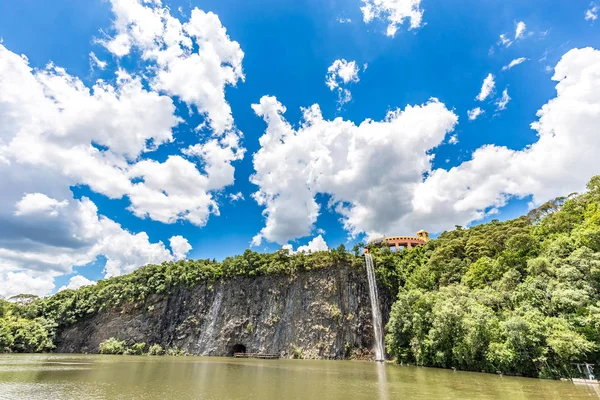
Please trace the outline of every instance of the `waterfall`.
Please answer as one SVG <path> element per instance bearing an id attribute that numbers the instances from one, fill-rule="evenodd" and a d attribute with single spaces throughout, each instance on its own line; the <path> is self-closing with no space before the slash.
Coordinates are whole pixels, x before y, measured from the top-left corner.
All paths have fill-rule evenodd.
<path id="1" fill-rule="evenodd" d="M 365 256 L 365 261 L 369 286 L 369 290 L 372 312 L 372 323 L 374 328 L 375 344 L 375 357 L 376 361 L 384 361 L 385 357 L 383 341 L 382 320 L 380 308 L 373 261 L 371 255 L 367 253 Z"/>
<path id="2" fill-rule="evenodd" d="M 201 350 L 200 355 L 209 355 L 213 349 L 213 347 L 215 340 L 215 323 L 220 311 L 224 293 L 224 289 L 222 287 L 218 289 L 213 302 L 205 318 L 205 322 L 203 328 L 198 344 Z"/>

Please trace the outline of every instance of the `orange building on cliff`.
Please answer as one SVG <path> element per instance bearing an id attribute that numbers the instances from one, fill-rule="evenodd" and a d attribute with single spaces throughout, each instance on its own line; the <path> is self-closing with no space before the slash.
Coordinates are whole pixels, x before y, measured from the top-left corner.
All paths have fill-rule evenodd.
<path id="1" fill-rule="evenodd" d="M 423 245 L 429 241 L 429 235 L 427 231 L 422 230 L 418 232 L 416 236 L 403 236 L 383 237 L 374 239 L 369 241 L 368 244 L 384 245 L 390 247 L 394 247 L 396 251 L 400 251 L 400 247 L 410 249 L 414 247 Z M 368 253 L 368 249 L 364 248 L 364 253 Z"/>

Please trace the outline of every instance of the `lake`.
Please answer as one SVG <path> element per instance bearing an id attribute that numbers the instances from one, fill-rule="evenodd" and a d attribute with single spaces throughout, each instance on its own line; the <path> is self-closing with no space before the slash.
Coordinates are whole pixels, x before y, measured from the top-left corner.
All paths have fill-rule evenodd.
<path id="1" fill-rule="evenodd" d="M 0 355 L 0 399 L 187 399 L 191 398 L 211 400 L 232 399 L 344 399 L 588 399 L 600 398 L 599 386 L 576 385 L 570 382 L 553 381 L 475 373 L 367 362 L 298 360 L 263 360 L 210 357 L 181 357 L 66 355 Z"/>

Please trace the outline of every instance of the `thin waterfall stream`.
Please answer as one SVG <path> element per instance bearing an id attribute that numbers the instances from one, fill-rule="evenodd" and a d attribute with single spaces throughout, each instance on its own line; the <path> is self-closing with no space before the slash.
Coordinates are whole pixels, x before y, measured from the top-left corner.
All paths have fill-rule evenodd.
<path id="1" fill-rule="evenodd" d="M 208 313 L 207 312 L 206 318 L 198 345 L 201 350 L 201 355 L 209 355 L 214 345 L 215 333 L 215 324 L 220 312 L 224 294 L 222 286 L 217 292 Z"/>
<path id="2" fill-rule="evenodd" d="M 374 269 L 374 264 L 371 255 L 367 253 L 365 256 L 365 261 L 369 286 L 369 290 L 372 312 L 372 323 L 374 328 L 375 344 L 375 361 L 384 361 L 385 359 L 382 326 L 382 320 L 377 287 Z"/>

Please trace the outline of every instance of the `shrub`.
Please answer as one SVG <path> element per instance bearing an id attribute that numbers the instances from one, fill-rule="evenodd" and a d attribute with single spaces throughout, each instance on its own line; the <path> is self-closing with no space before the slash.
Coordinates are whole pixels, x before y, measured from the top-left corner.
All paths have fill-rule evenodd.
<path id="1" fill-rule="evenodd" d="M 301 348 L 295 345 L 292 345 L 292 358 L 295 359 L 302 359 L 303 357 L 303 352 Z"/>
<path id="2" fill-rule="evenodd" d="M 164 349 L 158 344 L 154 344 L 149 347 L 148 354 L 149 355 L 156 356 L 165 354 L 164 353 Z"/>
<path id="3" fill-rule="evenodd" d="M 100 343 L 99 350 L 100 354 L 123 354 L 127 351 L 125 341 L 121 341 L 113 337 L 112 337 Z"/>
<path id="4" fill-rule="evenodd" d="M 171 356 L 181 356 L 185 355 L 184 351 L 180 348 L 178 347 L 174 347 L 176 348 L 170 348 L 166 351 L 166 355 Z"/>
<path id="5" fill-rule="evenodd" d="M 143 355 L 145 352 L 146 347 L 146 343 L 142 342 L 143 343 L 136 343 L 131 346 L 131 347 L 127 349 L 128 353 L 126 354 L 137 355 Z"/>

